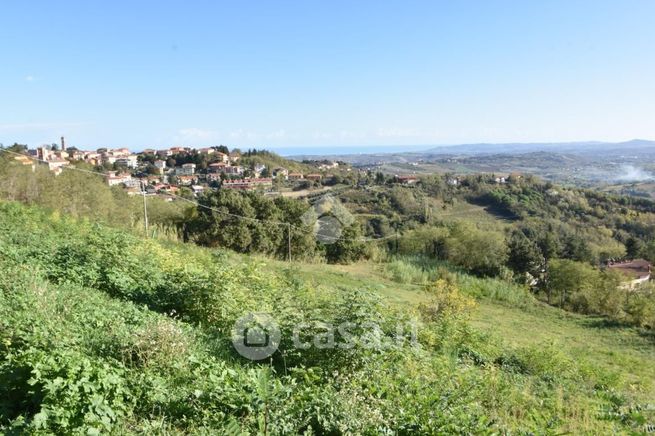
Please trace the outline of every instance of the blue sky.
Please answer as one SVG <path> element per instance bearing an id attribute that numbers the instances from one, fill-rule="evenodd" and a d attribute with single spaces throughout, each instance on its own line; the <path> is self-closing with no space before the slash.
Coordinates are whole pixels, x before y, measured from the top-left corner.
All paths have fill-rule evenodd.
<path id="1" fill-rule="evenodd" d="M 655 1 L 499 1 L 299 1 L 295 2 L 145 1 L 37 1 L 3 2 L 0 25 L 0 143 L 26 142 L 32 145 L 55 142 L 62 134 L 77 147 L 126 146 L 135 149 L 176 145 L 227 145 L 243 147 L 301 147 L 453 144 L 475 142 L 504 142 L 655 139 Z"/>

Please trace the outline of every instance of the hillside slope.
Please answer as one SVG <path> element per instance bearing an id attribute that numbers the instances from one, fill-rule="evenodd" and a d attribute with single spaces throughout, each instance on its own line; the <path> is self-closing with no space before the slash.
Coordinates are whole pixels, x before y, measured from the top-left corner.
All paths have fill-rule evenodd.
<path id="1" fill-rule="evenodd" d="M 555 309 L 542 307 L 520 288 L 494 280 L 484 280 L 462 275 L 431 280 L 426 293 L 411 276 L 408 281 L 376 264 L 345 266 L 290 264 L 182 244 L 142 239 L 132 234 L 12 203 L 1 203 L 0 210 L 0 426 L 4 432 L 220 433 L 257 432 L 268 434 L 319 433 L 439 433 L 556 432 L 593 433 L 641 431 L 653 418 L 645 403 L 652 397 L 652 339 L 639 336 L 639 331 L 616 327 L 604 329 L 592 346 L 599 348 L 585 359 L 574 337 L 582 333 L 592 338 L 601 330 L 588 318 L 563 316 Z M 283 331 L 278 353 L 259 364 L 240 357 L 232 348 L 230 331 L 236 319 L 251 311 L 272 313 Z M 375 336 L 360 328 L 353 349 L 295 348 L 291 340 L 293 327 L 306 320 L 336 325 L 345 320 L 362 325 L 373 323 L 380 327 Z M 398 321 L 414 321 L 418 331 L 418 345 L 388 341 L 386 347 L 366 347 L 378 337 L 393 339 Z M 558 336 L 558 343 L 549 343 L 551 333 L 531 339 L 538 326 Z"/>

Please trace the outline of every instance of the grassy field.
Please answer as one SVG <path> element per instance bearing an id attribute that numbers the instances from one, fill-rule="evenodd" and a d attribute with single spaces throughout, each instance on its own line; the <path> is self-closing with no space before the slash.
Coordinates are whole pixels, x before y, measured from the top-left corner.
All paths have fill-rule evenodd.
<path id="1" fill-rule="evenodd" d="M 574 360 L 598 366 L 617 378 L 624 391 L 638 401 L 654 401 L 655 391 L 655 335 L 639 329 L 612 324 L 601 317 L 573 314 L 534 300 L 531 304 L 520 307 L 486 298 L 480 298 L 470 320 L 474 327 L 497 338 L 511 348 L 548 344 L 555 346 Z M 389 304 L 415 305 L 427 300 L 423 285 L 395 282 L 384 273 L 384 265 L 367 262 L 348 265 L 308 264 L 294 263 L 291 268 L 287 263 L 259 258 L 271 271 L 287 270 L 318 288 L 333 289 L 337 287 L 371 289 L 382 295 Z"/>
<path id="2" fill-rule="evenodd" d="M 655 422 L 653 407 L 655 345 L 646 331 L 609 324 L 602 318 L 572 315 L 538 302 L 522 287 L 503 280 L 470 276 L 442 263 L 420 257 L 396 258 L 384 263 L 364 262 L 348 265 L 290 263 L 165 240 L 150 239 L 25 206 L 0 204 L 0 432 L 20 433 L 285 434 L 636 434 Z M 297 348 L 291 343 L 292 331 L 304 320 L 321 321 L 317 328 L 351 322 L 380 325 L 384 338 L 393 338 L 399 321 L 417 320 L 417 348 L 401 344 L 371 349 L 365 345 L 373 335 L 364 330 L 358 348 Z M 256 364 L 238 355 L 230 343 L 234 322 L 248 312 L 273 314 L 282 332 L 279 348 L 267 363 Z"/>

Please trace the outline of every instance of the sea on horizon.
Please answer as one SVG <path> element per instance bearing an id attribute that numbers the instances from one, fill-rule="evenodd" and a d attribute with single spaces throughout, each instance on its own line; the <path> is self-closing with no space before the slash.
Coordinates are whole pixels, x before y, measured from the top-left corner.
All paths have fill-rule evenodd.
<path id="1" fill-rule="evenodd" d="M 321 156 L 332 155 L 372 154 L 375 153 L 389 153 L 406 152 L 423 151 L 432 147 L 428 145 L 392 145 L 388 146 L 315 146 L 279 147 L 271 146 L 266 148 L 282 156 L 315 155 Z"/>

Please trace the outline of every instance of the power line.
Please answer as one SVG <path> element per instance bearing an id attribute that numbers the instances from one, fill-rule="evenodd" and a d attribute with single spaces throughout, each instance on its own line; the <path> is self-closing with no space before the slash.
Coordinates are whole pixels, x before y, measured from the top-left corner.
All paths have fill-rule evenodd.
<path id="1" fill-rule="evenodd" d="M 286 226 L 289 231 L 289 259 L 290 257 L 290 228 L 303 232 L 313 233 L 317 236 L 324 236 L 329 238 L 334 235 L 325 235 L 308 228 L 296 226 L 288 222 L 282 222 L 278 221 L 254 218 L 235 214 L 209 206 L 202 204 L 198 202 L 169 192 L 168 195 L 202 208 L 216 212 L 220 214 L 236 218 L 253 222 L 266 223 L 282 226 Z M 358 238 L 337 238 L 337 240 L 360 242 L 378 242 L 397 237 L 397 235 L 388 235 L 390 236 L 375 238 L 368 238 L 364 237 Z M 77 171 L 98 176 L 105 177 L 105 174 L 95 171 L 87 170 L 71 166 L 62 166 L 61 168 L 66 170 Z M 0 148 L 0 151 L 18 156 L 22 156 L 38 162 L 48 164 L 48 161 L 24 154 Z M 147 209 L 145 203 L 145 190 L 144 193 L 144 209 L 146 232 L 147 235 Z"/>

